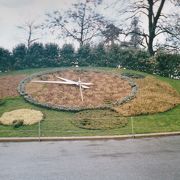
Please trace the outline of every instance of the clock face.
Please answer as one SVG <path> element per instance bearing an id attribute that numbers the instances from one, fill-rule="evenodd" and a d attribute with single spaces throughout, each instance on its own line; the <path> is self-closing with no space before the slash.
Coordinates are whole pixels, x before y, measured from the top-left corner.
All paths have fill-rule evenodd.
<path id="1" fill-rule="evenodd" d="M 102 107 L 108 107 L 112 104 L 122 100 L 132 94 L 132 85 L 128 79 L 124 78 L 119 75 L 99 71 L 81 70 L 60 70 L 55 72 L 49 72 L 45 74 L 34 76 L 24 84 L 24 88 L 27 94 L 33 101 L 43 105 L 48 104 L 48 106 L 59 107 L 66 109 L 74 110 L 78 109 L 88 109 Z M 70 80 L 77 83 L 79 81 L 83 83 L 88 84 L 84 88 L 77 84 L 69 83 L 65 83 Z M 61 82 L 60 84 L 56 82 Z M 83 94 L 83 100 L 81 96 L 82 96 Z"/>

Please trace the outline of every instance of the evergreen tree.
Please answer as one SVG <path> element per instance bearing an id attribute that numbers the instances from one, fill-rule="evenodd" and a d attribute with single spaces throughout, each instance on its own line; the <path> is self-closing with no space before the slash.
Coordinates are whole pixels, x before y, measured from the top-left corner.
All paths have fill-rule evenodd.
<path id="1" fill-rule="evenodd" d="M 18 45 L 14 48 L 12 53 L 13 57 L 13 65 L 14 69 L 23 69 L 27 67 L 26 62 L 27 49 L 25 45 L 24 44 L 20 44 Z"/>
<path id="2" fill-rule="evenodd" d="M 12 61 L 11 63 L 12 58 L 11 60 L 11 55 L 9 51 L 3 48 L 0 48 L 0 71 L 2 71 L 2 72 L 10 70 L 12 67 L 12 63 L 11 65 Z"/>
<path id="3" fill-rule="evenodd" d="M 29 48 L 27 52 L 26 63 L 27 67 L 35 68 L 40 67 L 48 67 L 48 66 L 45 62 L 44 51 L 44 47 L 42 43 L 36 43 L 32 44 Z"/>
<path id="4" fill-rule="evenodd" d="M 95 47 L 92 49 L 92 62 L 94 66 L 106 66 L 107 60 L 107 55 L 103 44 L 99 43 L 101 44 L 99 44 Z"/>
<path id="5" fill-rule="evenodd" d="M 63 66 L 72 66 L 74 61 L 75 61 L 75 54 L 74 54 L 75 52 L 74 47 L 70 44 L 64 44 L 60 51 L 60 65 Z"/>
<path id="6" fill-rule="evenodd" d="M 53 67 L 58 66 L 59 56 L 59 51 L 60 51 L 58 46 L 57 44 L 49 43 L 51 44 L 46 44 L 44 49 L 45 65 L 49 67 Z"/>
<path id="7" fill-rule="evenodd" d="M 88 66 L 94 64 L 92 63 L 91 54 L 91 48 L 89 44 L 86 44 L 82 46 L 78 49 L 77 56 L 77 58 L 80 66 Z"/>

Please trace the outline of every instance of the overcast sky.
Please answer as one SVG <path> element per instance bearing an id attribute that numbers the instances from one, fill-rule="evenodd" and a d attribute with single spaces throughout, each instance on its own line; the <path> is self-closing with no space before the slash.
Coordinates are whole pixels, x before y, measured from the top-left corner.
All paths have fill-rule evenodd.
<path id="1" fill-rule="evenodd" d="M 65 10 L 66 9 L 72 4 L 73 0 L 0 0 L 0 46 L 3 47 L 10 49 L 16 45 L 18 43 L 19 43 L 23 42 L 25 37 L 23 31 L 17 28 L 18 25 L 23 25 L 26 21 L 30 21 L 35 20 L 37 24 L 43 21 L 45 12 L 46 12 L 59 9 Z M 48 35 L 44 35 L 42 36 L 41 37 L 41 41 L 55 41 L 55 38 L 52 37 Z"/>
<path id="2" fill-rule="evenodd" d="M 11 50 L 13 47 L 19 43 L 23 43 L 25 38 L 24 33 L 23 31 L 17 28 L 17 26 L 22 25 L 27 21 L 31 21 L 34 20 L 38 23 L 42 22 L 44 20 L 45 16 L 44 14 L 51 11 L 56 10 L 60 10 L 64 11 L 70 7 L 72 3 L 76 2 L 76 0 L 0 0 L 0 47 L 2 47 L 7 48 Z M 40 37 L 40 41 L 43 42 L 56 42 L 58 43 L 57 39 L 54 37 L 49 33 L 47 34 L 42 34 Z M 102 12 L 103 10 L 106 15 L 111 15 L 111 17 L 116 16 L 114 8 L 110 10 L 106 9 L 101 10 Z M 170 11 L 171 8 L 168 6 L 166 6 L 166 11 Z M 111 2 L 111 0 L 106 0 L 107 3 Z"/>

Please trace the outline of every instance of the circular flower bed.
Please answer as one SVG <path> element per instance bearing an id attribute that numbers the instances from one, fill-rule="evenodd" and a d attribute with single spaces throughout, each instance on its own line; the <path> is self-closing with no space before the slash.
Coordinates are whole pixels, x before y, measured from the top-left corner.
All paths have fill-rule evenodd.
<path id="1" fill-rule="evenodd" d="M 14 110 L 9 112 L 2 113 L 4 114 L 0 117 L 0 123 L 4 125 L 14 125 L 18 124 L 25 125 L 31 125 L 36 123 L 42 120 L 43 118 L 43 113 L 40 111 L 35 110 L 31 109 L 16 109 L 18 110 Z"/>
<path id="2" fill-rule="evenodd" d="M 111 108 L 115 105 L 120 105 L 125 103 L 129 101 L 135 97 L 137 91 L 137 87 L 135 83 L 130 78 L 116 74 L 109 73 L 101 71 L 97 71 L 77 69 L 60 69 L 52 71 L 43 72 L 33 75 L 23 80 L 19 85 L 18 90 L 21 95 L 23 95 L 26 100 L 34 104 L 53 109 L 60 110 L 77 111 L 91 109 L 104 109 Z M 80 78 L 82 82 L 91 82 L 93 85 L 88 89 L 83 89 L 84 102 L 81 100 L 79 88 L 76 86 L 72 85 L 40 83 L 36 83 L 32 82 L 33 80 L 50 81 L 58 81 L 57 77 L 61 77 L 72 80 L 76 81 Z"/>
<path id="3" fill-rule="evenodd" d="M 102 130 L 115 128 L 124 127 L 127 125 L 128 121 L 128 119 L 119 115 L 119 114 L 113 111 L 109 110 L 96 110 L 92 111 L 88 110 L 90 111 L 83 111 L 76 113 L 74 119 L 72 120 L 72 124 L 80 128 L 94 130 Z"/>

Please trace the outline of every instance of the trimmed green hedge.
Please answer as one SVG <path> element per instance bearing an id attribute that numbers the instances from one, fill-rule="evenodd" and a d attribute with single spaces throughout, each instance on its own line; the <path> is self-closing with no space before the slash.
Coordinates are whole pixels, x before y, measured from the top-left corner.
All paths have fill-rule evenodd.
<path id="1" fill-rule="evenodd" d="M 156 73 L 159 75 L 172 78 L 179 79 L 180 77 L 180 55 L 178 54 L 158 54 L 156 57 Z"/>
<path id="2" fill-rule="evenodd" d="M 163 76 L 178 79 L 180 78 L 180 54 L 172 54 L 160 53 L 151 58 L 147 51 L 134 49 L 124 49 L 118 45 L 114 45 L 108 48 L 101 44 L 94 47 L 87 45 L 81 46 L 76 52 L 72 44 L 66 44 L 60 49 L 57 44 L 48 44 L 44 45 L 40 43 L 34 43 L 28 50 L 25 45 L 21 44 L 15 47 L 11 53 L 7 50 L 0 48 L 0 71 L 4 71 L 16 69 L 38 68 L 45 67 L 67 67 L 75 65 L 83 66 L 104 67 L 120 67 L 134 70 L 141 71 L 153 74 L 157 74 Z"/>

